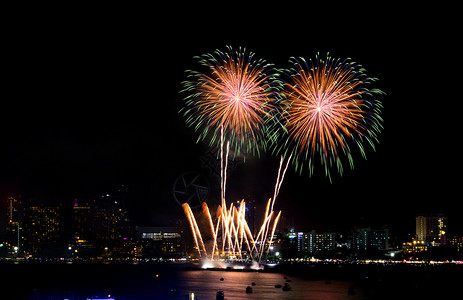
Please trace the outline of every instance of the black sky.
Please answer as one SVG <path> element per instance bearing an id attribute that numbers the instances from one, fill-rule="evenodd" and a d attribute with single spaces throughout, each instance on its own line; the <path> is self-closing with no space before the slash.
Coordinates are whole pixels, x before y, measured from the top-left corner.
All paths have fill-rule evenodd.
<path id="1" fill-rule="evenodd" d="M 127 184 L 131 192 L 130 208 L 135 221 L 143 225 L 171 225 L 174 219 L 183 217 L 181 209 L 172 198 L 172 185 L 179 175 L 187 171 L 202 172 L 208 179 L 212 191 L 209 202 L 216 203 L 218 181 L 201 166 L 200 158 L 209 148 L 203 143 L 195 144 L 196 136 L 177 112 L 181 107 L 180 82 L 185 79 L 184 70 L 198 67 L 193 57 L 228 45 L 245 47 L 270 62 L 285 67 L 289 56 L 312 57 L 318 52 L 341 58 L 350 57 L 364 66 L 369 76 L 380 78 L 376 86 L 388 94 L 383 97 L 385 128 L 376 151 L 367 151 L 368 160 L 356 159 L 354 171 L 346 170 L 343 177 L 335 176 L 332 184 L 320 173 L 311 178 L 305 172 L 300 176 L 291 169 L 285 180 L 276 207 L 297 225 L 321 228 L 342 228 L 365 222 L 378 226 L 384 224 L 413 230 L 415 214 L 439 212 L 449 214 L 451 228 L 463 230 L 461 197 L 459 190 L 461 163 L 459 114 L 461 107 L 460 92 L 461 70 L 459 30 L 448 12 L 430 8 L 423 10 L 396 8 L 345 11 L 280 9 L 271 12 L 240 10 L 185 10 L 179 13 L 174 6 L 161 9 L 131 9 L 65 10 L 58 13 L 18 14 L 7 26 L 7 37 L 3 44 L 9 54 L 2 58 L 6 66 L 0 123 L 2 145 L 0 155 L 0 191 L 3 198 L 10 195 L 70 202 L 75 197 L 91 198 L 121 184 Z M 254 198 L 261 205 L 272 194 L 279 158 L 265 155 L 261 158 L 250 158 L 229 174 L 228 199 Z"/>

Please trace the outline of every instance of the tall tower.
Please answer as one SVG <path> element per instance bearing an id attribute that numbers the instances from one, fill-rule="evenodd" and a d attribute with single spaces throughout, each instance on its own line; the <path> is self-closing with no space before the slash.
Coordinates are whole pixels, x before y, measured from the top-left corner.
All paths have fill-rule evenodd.
<path id="1" fill-rule="evenodd" d="M 6 229 L 7 229 L 7 239 L 9 244 L 11 248 L 11 252 L 17 254 L 22 246 L 22 242 L 21 236 L 22 232 L 22 228 L 20 223 L 21 215 L 17 207 L 19 203 L 15 198 L 9 196 L 8 200 L 9 204 L 8 209 L 8 221 Z"/>
<path id="2" fill-rule="evenodd" d="M 13 207 L 13 203 L 17 202 L 17 200 L 15 198 L 11 197 L 8 198 L 9 203 L 8 214 L 9 222 L 13 222 L 13 212 L 16 211 L 18 211 Z"/>

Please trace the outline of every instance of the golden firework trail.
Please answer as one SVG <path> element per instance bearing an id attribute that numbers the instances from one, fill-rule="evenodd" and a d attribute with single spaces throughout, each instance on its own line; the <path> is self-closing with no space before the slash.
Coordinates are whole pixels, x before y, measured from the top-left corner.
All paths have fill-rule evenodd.
<path id="1" fill-rule="evenodd" d="M 270 198 L 267 203 L 263 222 L 255 239 L 254 238 L 247 223 L 245 216 L 246 210 L 246 206 L 244 198 L 240 203 L 238 209 L 232 202 L 227 209 L 225 196 L 227 161 L 228 159 L 228 150 L 224 153 L 224 139 L 222 134 L 221 139 L 221 190 L 222 201 L 217 210 L 217 220 L 215 227 L 208 207 L 205 201 L 202 205 L 203 215 L 207 218 L 213 241 L 212 249 L 207 252 L 202 238 L 201 231 L 198 226 L 195 218 L 188 204 L 183 204 L 184 211 L 190 223 L 190 225 L 198 253 L 201 258 L 201 251 L 209 258 L 213 260 L 215 256 L 222 257 L 226 255 L 232 258 L 243 259 L 243 253 L 246 252 L 249 258 L 257 260 L 259 265 L 266 247 L 271 245 L 274 232 L 281 214 L 281 211 L 275 219 L 273 209 L 274 199 Z M 288 165 L 288 162 L 282 173 L 283 159 L 282 158 L 274 194 L 274 196 L 278 195 L 279 189 Z M 273 224 L 270 241 L 267 241 L 267 233 L 273 218 Z M 220 252 L 218 245 L 221 239 L 221 247 Z M 211 253 L 210 258 L 206 253 Z M 221 236 L 218 235 L 221 231 Z"/>

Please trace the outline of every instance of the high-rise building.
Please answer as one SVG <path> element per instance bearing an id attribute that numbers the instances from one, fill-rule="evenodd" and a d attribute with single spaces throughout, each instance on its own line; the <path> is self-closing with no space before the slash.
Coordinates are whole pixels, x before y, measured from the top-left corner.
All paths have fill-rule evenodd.
<path id="1" fill-rule="evenodd" d="M 315 232 L 315 230 L 308 232 L 298 232 L 297 236 L 298 246 L 298 251 L 312 254 L 320 252 L 330 251 L 335 249 L 336 244 L 335 239 L 335 233 L 330 232 L 320 233 Z"/>
<path id="2" fill-rule="evenodd" d="M 357 251 L 378 250 L 389 250 L 389 233 L 387 228 L 382 229 L 360 228 L 355 230 L 353 234 L 352 245 L 352 249 Z"/>
<path id="3" fill-rule="evenodd" d="M 439 246 L 444 242 L 447 231 L 448 224 L 448 220 L 446 216 L 441 214 L 436 214 L 432 215 L 420 215 L 416 217 L 416 237 L 417 241 L 423 241 L 432 246 Z"/>
<path id="4" fill-rule="evenodd" d="M 92 211 L 90 205 L 86 204 L 79 204 L 78 199 L 74 199 L 74 204 L 72 208 L 72 229 L 73 239 L 74 245 L 78 247 L 81 250 L 88 250 L 94 248 L 95 231 L 93 227 L 93 217 Z"/>
<path id="5" fill-rule="evenodd" d="M 28 249 L 32 255 L 42 252 L 47 252 L 43 255 L 46 255 L 56 247 L 61 234 L 61 207 L 59 206 L 48 205 L 42 203 L 38 204 L 33 204 L 27 208 L 25 223 L 25 238 Z"/>
<path id="6" fill-rule="evenodd" d="M 96 199 L 89 201 L 84 201 L 75 199 L 72 209 L 72 225 L 73 243 L 78 249 L 79 256 L 93 255 L 104 249 L 105 252 L 110 253 L 114 247 L 119 246 L 132 239 L 133 235 L 133 228 L 129 222 L 128 213 L 125 208 L 126 198 L 126 190 L 124 186 L 123 186 L 113 192 L 102 195 Z"/>
<path id="7" fill-rule="evenodd" d="M 91 205 L 91 209 L 93 217 L 93 223 L 94 229 L 97 234 L 96 238 L 100 240 L 115 241 L 120 241 L 131 236 L 133 228 L 130 224 L 127 211 L 125 208 L 125 202 L 121 195 L 105 194 L 98 200 Z"/>

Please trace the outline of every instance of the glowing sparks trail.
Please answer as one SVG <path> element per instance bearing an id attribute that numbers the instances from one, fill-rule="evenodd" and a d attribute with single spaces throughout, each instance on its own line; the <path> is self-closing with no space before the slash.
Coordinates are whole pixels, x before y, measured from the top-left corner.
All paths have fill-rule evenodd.
<path id="1" fill-rule="evenodd" d="M 273 236 L 275 232 L 276 226 L 278 223 L 279 219 L 281 215 L 281 211 L 280 211 L 275 219 L 273 227 L 270 238 L 269 245 L 267 249 L 267 256 L 269 252 L 271 247 L 272 247 L 273 237 Z M 262 258 L 262 253 L 261 256 Z"/>
<path id="2" fill-rule="evenodd" d="M 184 203 L 182 206 L 186 215 L 189 220 L 192 231 L 197 249 L 198 249 L 199 256 L 201 257 L 201 251 L 199 247 L 198 241 L 198 239 L 200 243 L 203 251 L 207 257 L 207 253 L 206 248 L 203 241 L 202 236 L 196 221 L 190 207 L 189 207 L 188 203 Z"/>
<path id="3" fill-rule="evenodd" d="M 214 260 L 214 253 L 222 257 L 227 254 L 229 258 L 242 259 L 245 252 L 248 258 L 257 260 L 259 264 L 265 251 L 271 245 L 274 232 L 281 214 L 281 210 L 274 220 L 269 243 L 267 240 L 267 234 L 274 214 L 273 209 L 274 199 L 270 198 L 267 203 L 263 224 L 254 240 L 245 218 L 246 206 L 244 199 L 239 203 L 238 209 L 232 202 L 227 209 L 225 198 L 226 174 L 228 155 L 228 146 L 224 157 L 223 136 L 221 138 L 221 190 L 222 201 L 217 210 L 217 222 L 215 227 L 206 202 L 202 206 L 203 214 L 208 220 L 210 230 L 213 237 L 213 244 L 210 252 L 211 256 L 207 256 L 207 251 L 202 240 L 201 232 L 198 226 L 195 218 L 188 204 L 183 204 L 184 210 L 190 224 L 198 253 L 201 258 L 201 251 L 210 259 Z M 274 194 L 278 195 L 279 189 L 289 163 L 287 163 L 282 173 L 281 170 L 283 163 L 283 156 L 282 158 Z M 220 253 L 218 246 L 220 238 L 221 240 L 221 248 Z M 223 233 L 219 237 L 219 232 Z"/>
<path id="4" fill-rule="evenodd" d="M 248 225 L 245 219 L 245 201 L 242 200 L 238 209 L 232 203 L 229 209 L 221 208 L 217 221 L 215 229 L 211 228 L 214 238 L 212 248 L 210 252 L 211 254 L 210 260 L 214 259 L 214 252 L 221 256 L 227 254 L 229 258 L 236 258 L 243 259 L 243 253 L 247 252 L 248 258 L 260 261 L 265 250 L 266 245 L 270 246 L 272 242 L 271 237 L 269 242 L 267 243 L 264 233 L 265 229 L 269 226 L 274 214 L 273 210 L 267 215 L 260 229 L 256 239 L 253 238 Z M 208 257 L 206 248 L 203 241 L 200 230 L 198 226 L 195 218 L 188 204 L 183 204 L 185 213 L 190 223 L 193 236 L 199 257 L 202 257 L 202 251 L 207 258 Z M 281 213 L 281 211 L 274 220 L 271 234 L 273 235 Z M 217 247 L 220 237 L 222 240 L 222 246 L 220 254 Z M 218 234 L 221 226 L 224 233 L 221 237 Z M 267 207 L 269 208 L 271 199 L 270 198 Z M 206 207 L 208 205 L 202 204 Z"/>
<path id="5" fill-rule="evenodd" d="M 215 237 L 215 232 L 213 223 L 208 206 L 207 206 L 206 202 L 203 202 L 202 204 L 203 214 L 206 215 L 207 219 L 208 219 L 211 230 L 212 237 Z M 215 247 L 215 245 L 213 248 L 213 252 Z"/>
<path id="6" fill-rule="evenodd" d="M 290 154 L 285 167 L 281 176 L 280 177 L 281 172 L 281 168 L 283 164 L 284 160 L 284 158 L 282 155 L 280 162 L 279 171 L 278 169 L 278 174 L 275 186 L 273 199 L 271 207 L 272 212 L 273 210 L 274 204 L 277 197 L 279 193 L 280 188 L 287 170 L 292 157 L 292 154 Z"/>
<path id="7" fill-rule="evenodd" d="M 281 173 L 281 169 L 283 165 L 284 159 L 282 155 L 280 162 L 277 178 L 275 186 L 273 199 L 269 199 L 269 204 L 268 202 L 265 215 L 267 219 L 267 217 L 269 212 L 273 213 L 274 204 L 277 196 L 278 196 L 280 188 L 282 183 L 288 167 L 291 160 L 292 154 L 291 154 L 288 159 L 286 163 L 286 165 L 283 171 L 283 173 Z M 267 241 L 267 237 L 270 224 L 268 221 L 265 225 L 263 242 Z M 260 263 L 262 255 L 264 251 L 264 247 L 262 245 L 259 257 L 259 263 Z M 273 230 L 271 234 L 269 245 L 270 248 L 272 237 L 273 239 L 274 230 Z M 280 213 L 277 218 L 275 220 L 274 229 L 279 219 L 279 218 Z M 269 209 L 270 200 L 272 200 L 270 210 Z"/>
<path id="8" fill-rule="evenodd" d="M 311 175 L 313 173 L 314 161 L 317 151 L 321 159 L 321 163 L 325 168 L 325 174 L 330 177 L 329 169 L 335 164 L 340 174 L 342 173 L 341 153 L 345 156 L 353 169 L 353 161 L 350 144 L 360 149 L 361 154 L 365 157 L 365 153 L 362 142 L 367 141 L 373 149 L 379 132 L 382 128 L 382 119 L 379 115 L 382 106 L 379 101 L 370 98 L 376 94 L 385 94 L 377 89 L 370 89 L 369 85 L 377 79 L 367 77 L 363 68 L 349 59 L 343 61 L 329 57 L 324 60 L 317 55 L 315 61 L 310 60 L 310 64 L 302 58 L 291 58 L 292 68 L 288 70 L 290 81 L 285 85 L 284 116 L 284 125 L 288 132 L 288 139 L 281 150 L 285 153 L 289 152 L 295 156 L 296 169 L 301 170 L 304 161 L 308 161 L 308 165 Z"/>

